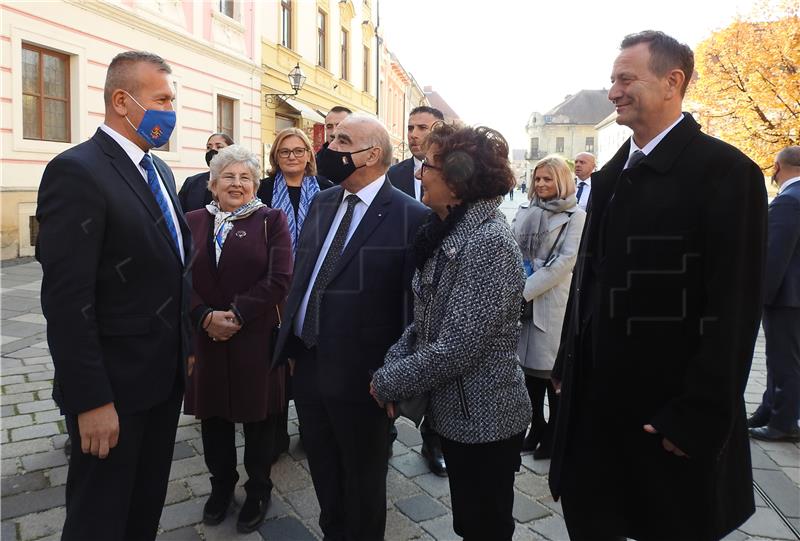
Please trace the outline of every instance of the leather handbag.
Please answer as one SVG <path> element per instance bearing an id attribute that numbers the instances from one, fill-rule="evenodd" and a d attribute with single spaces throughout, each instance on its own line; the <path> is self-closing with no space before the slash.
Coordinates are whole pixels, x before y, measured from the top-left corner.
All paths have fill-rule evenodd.
<path id="1" fill-rule="evenodd" d="M 563 223 L 556 238 L 550 250 L 543 266 L 544 267 L 549 267 L 555 260 L 557 256 L 554 257 L 554 251 L 559 242 L 568 222 Z M 521 307 L 520 320 L 522 321 L 531 320 L 533 316 L 532 309 L 533 311 L 533 301 L 526 301 L 523 296 L 521 303 Z"/>

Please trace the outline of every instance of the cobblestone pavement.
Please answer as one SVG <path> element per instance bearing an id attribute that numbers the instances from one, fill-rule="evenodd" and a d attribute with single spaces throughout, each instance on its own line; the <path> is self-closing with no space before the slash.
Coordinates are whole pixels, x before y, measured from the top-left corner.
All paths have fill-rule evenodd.
<path id="1" fill-rule="evenodd" d="M 0 514 L 0 538 L 4 541 L 57 540 L 64 517 L 64 488 L 68 465 L 62 450 L 66 436 L 63 418 L 51 398 L 53 366 L 46 343 L 45 324 L 39 301 L 41 270 L 36 262 L 5 262 L 0 275 L 0 300 L 2 307 L 0 334 L 1 419 L 2 495 Z M 319 510 L 309 475 L 307 462 L 298 442 L 296 417 L 293 408 L 290 414 L 291 448 L 272 469 L 275 490 L 268 516 L 260 530 L 244 536 L 235 533 L 235 511 L 220 526 L 208 527 L 200 523 L 204 501 L 210 490 L 198 425 L 192 417 L 181 416 L 165 507 L 161 517 L 159 540 L 186 540 L 298 541 L 321 539 L 317 521 Z M 387 541 L 459 539 L 452 530 L 448 481 L 430 474 L 420 453 L 421 438 L 413 426 L 401 419 L 388 474 L 388 500 Z M 515 483 L 514 517 L 518 523 L 514 540 L 567 540 L 560 504 L 552 500 L 547 485 L 548 461 L 535 461 L 527 454 Z M 752 445 L 754 477 L 768 499 L 800 529 L 800 445 L 756 442 Z M 728 540 L 769 539 L 796 539 L 774 509 L 757 493 L 757 512 Z M 759 338 L 746 394 L 748 411 L 753 411 L 760 400 L 766 379 L 763 337 Z M 507 199 L 502 208 L 510 218 L 523 197 L 518 191 L 513 203 Z M 241 462 L 243 440 L 239 433 L 237 442 Z M 240 506 L 244 499 L 241 487 L 235 496 Z"/>

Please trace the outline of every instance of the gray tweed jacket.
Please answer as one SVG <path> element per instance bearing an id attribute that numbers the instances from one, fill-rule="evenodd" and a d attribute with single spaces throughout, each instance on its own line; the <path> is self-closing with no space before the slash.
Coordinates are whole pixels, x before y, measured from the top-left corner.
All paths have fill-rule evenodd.
<path id="1" fill-rule="evenodd" d="M 464 443 L 484 443 L 505 439 L 525 431 L 531 416 L 531 407 L 517 355 L 517 346 L 520 330 L 519 316 L 524 277 L 520 252 L 506 219 L 497 209 L 502 198 L 476 202 L 422 269 L 414 274 L 412 285 L 415 300 L 414 321 L 387 354 L 384 366 L 375 373 L 373 381 L 378 395 L 384 401 L 396 401 L 429 393 L 430 399 L 427 412 L 435 429 L 446 438 Z M 438 285 L 433 285 L 436 262 L 443 267 Z"/>

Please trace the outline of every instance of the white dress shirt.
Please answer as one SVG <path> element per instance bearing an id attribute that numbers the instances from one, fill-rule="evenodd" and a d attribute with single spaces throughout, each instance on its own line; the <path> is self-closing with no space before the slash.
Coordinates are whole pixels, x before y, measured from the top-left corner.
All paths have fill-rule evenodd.
<path id="1" fill-rule="evenodd" d="M 796 177 L 794 177 L 787 180 L 782 184 L 778 191 L 778 194 L 780 194 L 792 184 L 796 183 L 796 182 L 800 181 L 800 176 Z"/>
<path id="2" fill-rule="evenodd" d="M 148 190 L 150 190 L 149 184 L 147 178 L 147 171 L 139 164 L 146 153 L 137 145 L 107 125 L 103 124 L 99 128 L 114 139 L 122 148 L 140 172 L 147 186 Z M 174 207 L 171 199 L 157 170 L 154 164 L 154 169 L 159 182 L 159 186 L 164 197 L 168 204 L 172 221 L 177 232 L 178 246 L 181 257 L 181 261 L 185 261 L 185 254 L 180 224 Z"/>
<path id="3" fill-rule="evenodd" d="M 422 166 L 422 161 L 413 156 L 414 169 L 413 178 L 414 182 L 415 198 L 416 200 L 421 201 L 421 182 L 417 177 L 416 179 L 416 174 Z"/>
<path id="4" fill-rule="evenodd" d="M 575 176 L 576 188 L 576 196 L 577 194 L 577 189 L 579 189 L 579 183 L 584 182 L 585 185 L 581 193 L 580 200 L 577 201 L 578 206 L 585 211 L 588 205 L 589 197 L 591 190 L 591 175 L 582 181 L 579 177 Z"/>
<path id="5" fill-rule="evenodd" d="M 633 136 L 630 139 L 631 142 L 628 160 L 625 167 L 626 167 L 630 160 L 630 158 L 638 149 L 646 156 L 650 154 L 654 149 L 673 128 L 684 118 L 682 112 L 680 117 L 673 123 L 655 137 L 642 148 L 638 147 L 635 142 Z"/>
<path id="6" fill-rule="evenodd" d="M 348 206 L 346 200 L 347 196 L 352 194 L 346 188 L 325 240 L 320 250 L 315 266 L 308 282 L 306 291 L 294 319 L 294 331 L 297 336 L 301 335 L 309 298 L 320 269 L 323 263 Z M 349 226 L 343 249 L 345 249 L 372 202 L 384 184 L 385 176 L 384 174 L 360 190 L 356 194 L 360 201 L 355 205 L 351 222 Z"/>

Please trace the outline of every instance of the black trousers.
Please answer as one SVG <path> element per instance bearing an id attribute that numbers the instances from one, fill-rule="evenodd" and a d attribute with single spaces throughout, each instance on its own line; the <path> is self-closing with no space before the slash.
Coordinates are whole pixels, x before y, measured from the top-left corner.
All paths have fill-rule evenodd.
<path id="1" fill-rule="evenodd" d="M 303 445 L 308 458 L 309 468 L 321 511 L 319 521 L 325 541 L 383 541 L 386 519 L 386 478 L 388 470 L 389 430 L 391 422 L 384 411 L 372 401 L 348 402 L 324 398 L 316 391 L 316 352 L 306 350 L 298 353 L 295 374 L 295 400 Z"/>
<path id="2" fill-rule="evenodd" d="M 552 446 L 554 432 L 555 422 L 558 410 L 558 396 L 551 380 L 528 375 L 525 375 L 525 383 L 532 405 L 532 411 L 531 430 L 537 435 L 542 447 L 549 448 Z M 545 394 L 547 394 L 549 409 L 549 420 L 545 420 L 544 411 L 544 402 Z"/>
<path id="3" fill-rule="evenodd" d="M 183 391 L 176 387 L 170 397 L 164 402 L 146 411 L 129 414 L 119 414 L 120 430 L 118 444 L 104 460 L 81 452 L 81 440 L 76 415 L 66 415 L 66 423 L 73 449 L 69 466 L 66 489 L 66 518 L 62 533 L 62 541 L 98 541 L 113 540 L 138 541 L 155 539 L 159 521 L 164 503 L 173 454 L 175 438 Z"/>
<path id="4" fill-rule="evenodd" d="M 244 486 L 248 497 L 267 499 L 273 487 L 270 476 L 275 437 L 280 426 L 280 417 L 276 415 L 260 421 L 243 423 L 244 439 L 244 466 L 249 477 Z M 212 489 L 228 492 L 233 490 L 239 478 L 237 471 L 237 459 L 235 443 L 235 424 L 229 420 L 218 418 L 210 418 L 201 420 L 201 428 L 205 462 L 211 474 Z"/>
<path id="5" fill-rule="evenodd" d="M 514 478 L 521 465 L 520 452 L 524 436 L 523 432 L 508 439 L 488 443 L 474 444 L 464 444 L 440 436 L 444 457 L 447 465 L 453 513 L 454 531 L 466 541 L 511 541 L 516 526 L 512 515 L 514 496 Z"/>
<path id="6" fill-rule="evenodd" d="M 767 381 L 761 404 L 755 415 L 763 422 L 771 427 L 784 432 L 792 432 L 798 429 L 798 419 L 800 415 L 800 309 L 785 307 L 765 307 L 762 319 L 766 343 Z"/>

